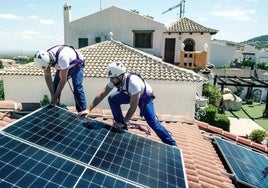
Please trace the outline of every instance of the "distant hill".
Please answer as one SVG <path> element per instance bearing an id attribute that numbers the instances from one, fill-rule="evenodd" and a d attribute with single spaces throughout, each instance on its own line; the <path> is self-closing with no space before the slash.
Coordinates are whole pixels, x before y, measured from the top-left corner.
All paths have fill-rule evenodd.
<path id="1" fill-rule="evenodd" d="M 245 43 L 252 42 L 263 42 L 268 41 L 268 35 L 263 35 L 261 36 L 255 37 L 246 41 L 244 41 Z"/>
<path id="2" fill-rule="evenodd" d="M 254 46 L 258 49 L 267 48 L 268 48 L 268 35 L 263 35 L 261 36 L 255 37 L 246 41 L 242 42 L 242 44 L 246 44 Z"/>

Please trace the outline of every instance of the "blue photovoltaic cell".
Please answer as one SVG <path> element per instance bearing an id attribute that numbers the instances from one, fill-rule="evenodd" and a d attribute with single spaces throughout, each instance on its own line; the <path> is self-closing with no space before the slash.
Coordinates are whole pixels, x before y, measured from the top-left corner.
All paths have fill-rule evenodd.
<path id="1" fill-rule="evenodd" d="M 90 164 L 91 165 L 119 176 L 146 186 L 151 187 L 185 187 L 185 177 L 183 171 L 183 167 L 180 150 L 176 148 L 160 143 L 126 132 L 121 134 L 110 132 L 104 143 L 101 146 L 96 155 Z"/>
<path id="2" fill-rule="evenodd" d="M 0 138 L 0 147 L 1 151 L 0 155 L 0 187 L 12 187 L 10 186 L 33 187 L 36 185 L 43 187 L 86 187 L 90 186 L 97 187 L 124 187 L 128 188 L 137 187 L 187 187 L 184 166 L 181 152 L 179 148 L 153 141 L 125 131 L 116 132 L 109 126 L 97 121 L 91 119 L 80 117 L 70 111 L 57 107 L 49 105 L 38 110 L 12 124 L 1 131 Z"/>
<path id="3" fill-rule="evenodd" d="M 109 188 L 113 187 L 124 188 L 133 188 L 138 187 L 133 185 L 132 185 L 119 179 L 116 179 L 110 176 L 108 176 L 102 173 L 89 169 L 87 169 L 81 178 L 76 187 L 78 188 L 93 187 L 104 187 Z"/>
<path id="4" fill-rule="evenodd" d="M 235 175 L 237 181 L 241 183 L 251 187 L 266 188 L 268 187 L 268 157 L 259 153 L 253 151 L 244 147 L 235 144 L 229 141 L 224 140 L 218 137 L 215 137 L 215 140 L 219 148 L 227 162 L 227 163 L 232 171 Z"/>
<path id="5" fill-rule="evenodd" d="M 13 135 L 30 142 L 46 148 L 74 159 L 76 159 L 87 164 L 94 154 L 108 131 L 108 127 L 101 123 L 97 124 L 91 123 L 90 125 L 84 121 L 76 115 L 64 109 L 59 108 L 47 107 L 21 120 L 15 124 L 5 129 L 4 132 L 6 132 Z"/>
<path id="6" fill-rule="evenodd" d="M 59 186 L 68 187 L 73 187 L 82 173 L 85 167 L 74 163 L 65 159 L 58 157 L 36 148 L 5 136 L 0 135 L 0 141 L 1 145 L 0 150 L 0 187 L 10 187 L 14 186 L 23 187 L 61 187 Z"/>

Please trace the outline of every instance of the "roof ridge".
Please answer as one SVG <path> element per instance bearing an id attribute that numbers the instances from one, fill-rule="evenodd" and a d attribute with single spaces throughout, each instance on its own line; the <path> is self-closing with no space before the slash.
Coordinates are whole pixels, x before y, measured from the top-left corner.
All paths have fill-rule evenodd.
<path id="1" fill-rule="evenodd" d="M 130 46 L 119 41 L 113 40 L 110 41 L 113 42 L 119 45 L 124 48 L 127 48 L 135 52 L 140 53 L 137 55 L 142 54 L 144 56 L 149 58 L 150 59 L 155 60 L 155 64 L 156 63 L 161 66 L 163 67 L 164 66 L 171 69 L 175 70 L 179 70 L 184 72 L 187 73 L 192 74 L 199 77 L 203 77 L 193 71 L 185 68 L 179 67 L 175 65 L 168 63 L 164 61 L 160 58 L 151 54 L 145 52 L 136 48 Z M 207 80 L 206 78 L 203 79 Z"/>

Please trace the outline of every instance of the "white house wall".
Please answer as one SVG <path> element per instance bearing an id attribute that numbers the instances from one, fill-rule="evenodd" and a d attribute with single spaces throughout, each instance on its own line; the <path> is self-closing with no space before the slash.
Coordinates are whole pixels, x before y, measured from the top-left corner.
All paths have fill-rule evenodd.
<path id="1" fill-rule="evenodd" d="M 180 57 L 181 45 L 186 39 L 191 38 L 195 43 L 195 51 L 203 51 L 204 49 L 204 44 L 206 43 L 210 46 L 211 36 L 209 33 L 205 33 L 202 35 L 199 33 L 191 33 L 193 34 L 187 33 L 183 33 L 179 35 L 179 33 L 165 33 L 164 36 L 164 40 L 163 40 L 164 42 L 166 38 L 174 38 L 176 39 L 175 46 L 175 53 L 174 62 L 177 63 L 179 62 Z M 207 60 L 207 64 L 210 60 L 210 50 L 208 50 Z M 163 44 L 162 55 L 164 57 L 165 44 Z M 207 47 L 210 48 L 210 47 L 211 46 Z"/>
<path id="2" fill-rule="evenodd" d="M 193 117 L 194 113 L 194 103 L 196 91 L 200 94 L 202 90 L 202 83 L 188 82 L 176 82 L 162 81 L 148 80 L 148 82 L 153 88 L 156 98 L 154 101 L 156 112 L 159 114 L 188 115 L 187 116 Z M 39 102 L 43 99 L 44 95 L 48 95 L 50 98 L 50 95 L 46 85 L 45 80 L 43 76 L 33 76 L 3 75 L 4 84 L 5 98 L 7 100 L 12 100 L 16 102 Z M 84 86 L 87 102 L 89 106 L 93 99 L 103 87 L 107 84 L 108 80 L 107 78 L 84 78 Z M 72 92 L 67 82 L 64 88 L 61 97 L 61 103 L 68 105 L 74 105 L 75 103 Z M 97 106 L 104 109 L 110 109 L 106 98 Z M 127 110 L 127 106 L 123 106 L 123 110 Z M 70 82 L 71 86 L 73 84 Z"/>
<path id="3" fill-rule="evenodd" d="M 133 47 L 133 30 L 154 30 L 153 35 L 153 49 L 141 49 L 144 51 L 155 55 L 160 57 L 160 52 L 162 47 L 163 35 L 162 35 L 165 30 L 165 25 L 161 23 L 146 17 L 138 15 L 138 14 L 115 7 L 111 7 L 99 12 L 90 15 L 73 21 L 69 23 L 69 28 L 67 40 L 65 43 L 73 45 L 74 47 L 78 47 L 78 38 L 88 38 L 88 45 L 95 44 L 95 37 L 101 37 L 101 41 L 110 39 L 109 33 L 112 32 L 113 34 L 113 39 L 129 45 Z"/>
<path id="4" fill-rule="evenodd" d="M 235 48 L 231 46 L 227 46 L 222 44 L 215 43 L 211 43 L 210 52 L 210 63 L 214 64 L 215 68 L 216 67 L 224 65 L 230 65 L 230 64 L 235 56 Z"/>
<path id="5" fill-rule="evenodd" d="M 256 63 L 268 63 L 268 51 L 257 51 L 256 54 Z"/>

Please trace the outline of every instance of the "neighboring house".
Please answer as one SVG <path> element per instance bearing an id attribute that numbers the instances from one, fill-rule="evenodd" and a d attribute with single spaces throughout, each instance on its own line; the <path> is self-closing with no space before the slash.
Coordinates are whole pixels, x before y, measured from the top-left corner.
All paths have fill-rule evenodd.
<path id="1" fill-rule="evenodd" d="M 189 19 L 190 18 L 183 17 L 175 22 L 168 26 L 167 30 L 164 34 L 165 45 L 164 46 L 164 59 L 166 62 L 178 64 L 180 67 L 184 67 L 192 69 L 196 67 L 206 68 L 204 67 L 209 63 L 211 35 L 217 34 L 217 30 L 205 27 Z"/>
<path id="2" fill-rule="evenodd" d="M 202 86 L 207 80 L 203 77 L 193 71 L 176 66 L 165 62 L 160 58 L 131 47 L 115 40 L 101 42 L 81 49 L 80 49 L 86 60 L 84 78 L 84 86 L 88 104 L 92 102 L 93 99 L 102 88 L 107 84 L 108 80 L 106 71 L 108 64 L 114 61 L 123 61 L 128 70 L 140 73 L 152 86 L 156 96 L 155 103 L 157 113 L 167 114 L 186 115 L 192 117 L 194 116 L 195 107 L 195 98 L 197 93 L 200 97 L 202 94 Z M 5 98 L 7 100 L 12 100 L 24 102 L 39 102 L 45 94 L 48 95 L 49 93 L 44 79 L 42 70 L 40 70 L 32 63 L 24 65 L 21 65 L 17 68 L 8 68 L 1 70 L 0 74 L 3 79 L 4 84 Z M 62 103 L 69 105 L 74 105 L 74 100 L 71 91 L 67 83 L 62 94 Z M 109 107 L 107 100 L 105 100 L 98 106 L 107 110 Z"/>
<path id="3" fill-rule="evenodd" d="M 147 17 L 137 14 L 131 11 L 126 10 L 113 6 L 76 20 L 72 20 L 71 15 L 71 6 L 64 4 L 64 34 L 65 44 L 69 44 L 75 47 L 80 48 L 106 40 L 112 37 L 116 40 L 154 55 L 169 63 L 174 64 L 191 69 L 197 68 L 199 69 L 204 68 L 209 61 L 209 55 L 211 36 L 217 33 L 217 30 L 205 27 L 185 17 L 181 18 L 167 27 L 163 24 Z"/>
<path id="4" fill-rule="evenodd" d="M 228 43 L 224 41 L 212 40 L 211 42 L 210 59 L 210 63 L 214 65 L 216 68 L 225 65 L 230 66 L 230 65 L 234 59 L 235 58 L 236 50 L 235 46 Z M 241 60 L 241 58 L 237 57 L 237 59 Z"/>
<path id="5" fill-rule="evenodd" d="M 251 61 L 257 63 L 255 64 L 262 63 L 266 63 L 268 67 L 268 51 L 264 49 L 260 50 L 262 51 L 256 49 L 254 46 L 246 45 L 245 45 L 241 47 L 236 51 L 235 58 L 242 62 L 243 61 Z"/>

